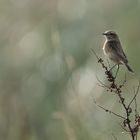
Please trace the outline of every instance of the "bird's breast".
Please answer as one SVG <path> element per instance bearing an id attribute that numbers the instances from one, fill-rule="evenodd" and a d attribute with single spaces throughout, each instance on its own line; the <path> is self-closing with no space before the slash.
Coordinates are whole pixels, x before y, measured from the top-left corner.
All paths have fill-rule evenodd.
<path id="1" fill-rule="evenodd" d="M 109 47 L 107 46 L 107 42 L 106 40 L 103 46 L 103 51 L 105 55 L 108 55 L 109 51 Z"/>

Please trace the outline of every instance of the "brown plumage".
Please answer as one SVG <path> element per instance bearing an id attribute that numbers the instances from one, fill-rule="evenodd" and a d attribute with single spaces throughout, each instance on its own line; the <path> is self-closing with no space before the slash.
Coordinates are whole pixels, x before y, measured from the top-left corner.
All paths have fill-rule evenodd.
<path id="1" fill-rule="evenodd" d="M 103 48 L 104 54 L 108 56 L 114 63 L 119 64 L 125 64 L 126 68 L 127 66 L 128 71 L 133 72 L 133 71 L 128 64 L 128 60 L 122 48 L 122 46 L 119 39 L 118 35 L 113 31 L 107 31 L 102 34 L 105 36 L 106 40 L 103 46 Z"/>

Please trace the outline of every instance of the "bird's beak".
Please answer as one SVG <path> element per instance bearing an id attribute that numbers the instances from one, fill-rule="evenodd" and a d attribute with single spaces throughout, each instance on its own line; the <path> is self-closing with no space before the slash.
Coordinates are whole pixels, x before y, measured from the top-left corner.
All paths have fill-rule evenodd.
<path id="1" fill-rule="evenodd" d="M 102 35 L 106 35 L 106 33 L 102 33 Z"/>

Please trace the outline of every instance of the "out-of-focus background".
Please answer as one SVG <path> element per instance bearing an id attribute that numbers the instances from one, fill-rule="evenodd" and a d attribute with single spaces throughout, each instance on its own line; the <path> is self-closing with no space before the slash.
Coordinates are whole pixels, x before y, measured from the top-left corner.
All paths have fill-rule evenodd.
<path id="1" fill-rule="evenodd" d="M 104 73 L 97 61 L 95 56 L 91 53 L 90 48 L 93 48 L 99 56 L 103 57 L 106 62 L 102 51 L 102 47 L 104 40 L 102 32 L 109 29 L 116 31 L 120 36 L 124 50 L 129 58 L 129 62 L 136 75 L 129 74 L 123 65 L 118 75 L 118 82 L 121 83 L 124 78 L 125 72 L 127 72 L 127 83 L 124 89 L 125 95 L 128 100 L 133 96 L 133 87 L 137 86 L 140 68 L 139 62 L 140 48 L 140 0 L 64 0 L 1 0 L 0 3 L 0 139 L 3 140 L 87 140 L 113 140 L 113 134 L 119 139 L 128 139 L 129 135 L 124 132 L 120 127 L 120 120 L 106 113 L 102 110 L 96 107 L 92 99 L 95 99 L 101 105 L 121 114 L 123 110 L 116 97 L 106 91 L 98 85 L 97 76 L 101 81 L 105 82 Z"/>

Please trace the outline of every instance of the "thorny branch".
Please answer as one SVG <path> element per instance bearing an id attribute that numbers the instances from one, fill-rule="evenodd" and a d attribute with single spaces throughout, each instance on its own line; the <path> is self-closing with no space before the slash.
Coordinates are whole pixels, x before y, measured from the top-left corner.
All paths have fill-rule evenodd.
<path id="1" fill-rule="evenodd" d="M 104 60 L 98 56 L 92 48 L 91 49 L 91 50 L 94 54 L 96 57 L 98 61 L 98 63 L 100 63 L 105 72 L 105 75 L 109 83 L 109 85 L 107 85 L 102 82 L 98 79 L 97 79 L 102 86 L 102 87 L 107 89 L 107 91 L 111 91 L 109 92 L 116 94 L 119 99 L 120 104 L 121 102 L 123 109 L 124 107 L 125 113 L 124 111 L 125 117 L 116 113 L 105 108 L 97 104 L 95 100 L 94 102 L 97 106 L 105 111 L 110 113 L 122 119 L 123 119 L 123 125 L 121 125 L 123 129 L 131 135 L 132 140 L 137 140 L 137 136 L 140 126 L 140 116 L 137 111 L 137 105 L 136 98 L 139 92 L 140 86 L 140 80 L 137 88 L 135 93 L 134 91 L 134 95 L 133 97 L 130 101 L 128 105 L 127 104 L 125 101 L 125 97 L 124 99 L 122 92 L 122 86 L 123 88 L 126 82 L 126 76 L 125 74 L 125 78 L 122 84 L 118 85 L 116 82 L 116 76 L 113 76 L 112 72 L 109 70 L 108 65 L 107 67 L 104 63 Z M 135 121 L 133 124 L 131 118 L 130 120 L 130 115 L 131 115 L 133 110 L 131 106 L 132 104 L 133 102 L 135 105 Z"/>

